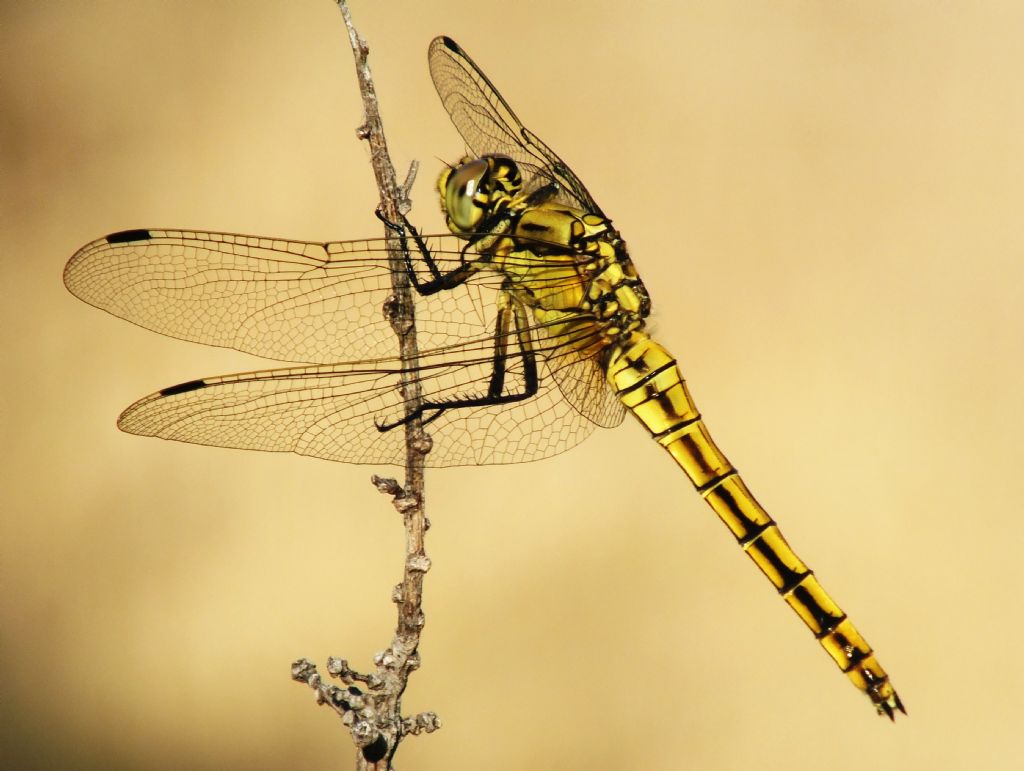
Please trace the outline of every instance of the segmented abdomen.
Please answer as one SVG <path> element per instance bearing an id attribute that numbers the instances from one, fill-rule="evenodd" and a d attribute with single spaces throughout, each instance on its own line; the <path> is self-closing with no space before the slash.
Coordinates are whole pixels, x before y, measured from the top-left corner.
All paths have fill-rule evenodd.
<path id="1" fill-rule="evenodd" d="M 724 454 L 715 445 L 690 395 L 673 356 L 643 331 L 633 334 L 627 344 L 614 346 L 609 353 L 606 377 L 622 403 L 648 428 L 654 438 L 665 448 L 748 554 L 850 680 L 870 697 L 879 712 L 893 718 L 895 710 L 906 711 L 871 648 L 844 613 L 821 586 L 810 569 L 793 551 L 768 513 L 759 504 Z"/>

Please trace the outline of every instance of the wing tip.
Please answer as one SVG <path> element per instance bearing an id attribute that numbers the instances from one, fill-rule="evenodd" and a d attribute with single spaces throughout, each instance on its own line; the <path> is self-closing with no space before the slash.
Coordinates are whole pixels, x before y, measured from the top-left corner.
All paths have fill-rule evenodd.
<path id="1" fill-rule="evenodd" d="M 172 396 L 198 390 L 209 385 L 204 379 L 198 379 L 178 384 L 162 389 L 158 392 L 159 396 L 164 397 Z"/>
<path id="2" fill-rule="evenodd" d="M 105 237 L 105 241 L 109 244 L 128 243 L 138 241 L 148 240 L 152 238 L 151 232 L 147 229 L 128 229 L 110 234 Z"/>
<path id="3" fill-rule="evenodd" d="M 456 51 L 461 50 L 457 43 L 450 37 L 446 35 L 439 35 L 432 39 L 428 47 L 431 51 L 441 46 L 443 46 L 451 50 Z"/>

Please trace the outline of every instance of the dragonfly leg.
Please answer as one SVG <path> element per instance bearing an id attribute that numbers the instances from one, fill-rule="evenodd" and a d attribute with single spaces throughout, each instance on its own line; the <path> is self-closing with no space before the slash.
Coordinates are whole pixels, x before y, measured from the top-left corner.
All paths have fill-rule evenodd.
<path id="1" fill-rule="evenodd" d="M 539 380 L 536 356 L 528 329 L 527 310 L 507 291 L 497 316 L 492 363 L 493 367 L 486 394 L 481 396 L 466 396 L 438 402 L 426 401 L 402 419 L 388 423 L 375 423 L 378 431 L 385 432 L 408 423 L 415 418 L 421 418 L 424 425 L 436 420 L 447 410 L 472 407 L 491 406 L 516 402 L 533 397 L 539 389 Z M 510 360 L 518 356 L 523 364 L 523 389 L 514 393 L 503 393 Z M 509 341 L 514 336 L 519 350 L 509 351 Z M 514 334 L 510 334 L 510 327 L 514 322 L 515 328 Z"/>
<path id="2" fill-rule="evenodd" d="M 418 231 L 404 215 L 400 214 L 401 221 L 397 224 L 388 219 L 378 206 L 374 214 L 391 230 L 395 233 L 400 242 L 407 274 L 412 285 L 420 295 L 430 295 L 440 291 L 453 288 L 463 283 L 477 269 L 470 263 L 465 261 L 464 256 L 460 266 L 447 273 L 442 273 L 438 268 L 429 250 Z M 409 243 L 410 236 L 413 241 L 432 277 L 429 281 L 420 281 L 413 265 Z"/>

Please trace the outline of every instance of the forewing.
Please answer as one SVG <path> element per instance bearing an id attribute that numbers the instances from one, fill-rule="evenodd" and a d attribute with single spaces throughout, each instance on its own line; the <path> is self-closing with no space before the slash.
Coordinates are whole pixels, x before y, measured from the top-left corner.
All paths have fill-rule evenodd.
<path id="1" fill-rule="evenodd" d="M 308 242 L 234 234 L 179 230 L 133 230 L 114 234 L 85 245 L 69 260 L 63 276 L 69 290 L 84 301 L 143 327 L 176 338 L 229 348 L 282 361 L 318 363 L 389 356 L 396 350 L 395 338 L 381 310 L 392 289 L 386 240 L 381 239 L 335 242 Z M 415 299 L 418 326 L 424 346 L 437 348 L 481 333 L 493 313 L 495 275 L 482 276 L 458 290 Z M 465 243 L 449 235 L 429 238 L 437 268 L 443 272 L 458 266 Z M 424 261 L 415 253 L 414 266 L 423 280 L 429 279 Z"/>
<path id="2" fill-rule="evenodd" d="M 516 161 L 524 176 L 524 191 L 530 192 L 550 182 L 556 182 L 561 189 L 554 199 L 585 211 L 604 215 L 583 184 L 555 152 L 523 125 L 514 112 L 487 77 L 460 46 L 451 39 L 443 36 L 433 39 L 428 50 L 428 61 L 432 79 L 444 107 L 473 154 L 477 156 L 493 153 L 508 155 Z"/>

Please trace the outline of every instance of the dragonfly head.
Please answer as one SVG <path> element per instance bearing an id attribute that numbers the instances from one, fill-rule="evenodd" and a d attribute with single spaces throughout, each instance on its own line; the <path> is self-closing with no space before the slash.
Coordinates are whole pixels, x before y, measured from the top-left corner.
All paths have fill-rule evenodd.
<path id="1" fill-rule="evenodd" d="M 466 157 L 455 167 L 445 169 L 440 176 L 438 185 L 442 206 L 449 228 L 454 234 L 467 237 L 477 232 L 482 221 L 507 207 L 509 203 L 522 189 L 522 177 L 518 166 L 512 158 L 502 155 L 490 154 L 475 159 Z"/>

